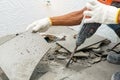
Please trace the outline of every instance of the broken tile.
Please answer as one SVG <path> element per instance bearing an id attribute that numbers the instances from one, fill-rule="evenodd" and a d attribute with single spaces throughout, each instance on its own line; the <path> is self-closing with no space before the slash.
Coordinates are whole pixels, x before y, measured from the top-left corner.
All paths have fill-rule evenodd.
<path id="1" fill-rule="evenodd" d="M 61 48 L 61 46 L 57 45 L 56 46 L 54 49 L 56 51 L 60 50 Z"/>
<path id="2" fill-rule="evenodd" d="M 98 57 L 92 52 L 90 52 L 90 58 L 92 59 L 96 57 Z"/>
<path id="3" fill-rule="evenodd" d="M 37 65 L 30 79 L 31 80 L 37 80 L 41 77 L 45 75 L 49 70 L 50 72 L 50 69 L 48 63 L 41 60 Z"/>
<path id="4" fill-rule="evenodd" d="M 98 54 L 105 52 L 100 48 L 96 48 L 98 49 L 93 49 L 92 48 L 93 52 L 98 53 L 100 53 Z"/>
<path id="5" fill-rule="evenodd" d="M 108 40 L 104 40 L 101 45 L 107 45 L 111 43 L 111 41 L 107 39 Z"/>
<path id="6" fill-rule="evenodd" d="M 65 41 L 57 41 L 57 44 L 61 45 L 61 46 L 70 52 L 73 52 L 76 45 L 75 46 L 76 42 L 76 39 L 73 38 L 73 36 L 67 36 Z M 90 38 L 86 39 L 86 40 L 82 45 L 78 47 L 78 50 L 85 48 L 86 48 L 93 45 L 103 41 L 106 40 L 106 39 L 102 37 L 97 35 L 94 35 Z"/>
<path id="7" fill-rule="evenodd" d="M 95 48 L 95 49 L 100 47 L 100 44 L 102 43 L 100 43 L 87 47 L 90 48 Z"/>
<path id="8" fill-rule="evenodd" d="M 74 53 L 74 57 L 86 57 L 86 59 L 89 55 L 89 53 L 80 52 L 75 54 Z"/>
<path id="9" fill-rule="evenodd" d="M 8 78 L 2 69 L 0 67 L 0 80 L 10 80 Z"/>
<path id="10" fill-rule="evenodd" d="M 62 55 L 58 55 L 55 57 L 59 60 L 65 60 L 66 58 L 66 57 Z"/>
<path id="11" fill-rule="evenodd" d="M 65 49 L 61 48 L 59 51 L 59 52 L 64 53 L 68 53 Z"/>
<path id="12" fill-rule="evenodd" d="M 38 34 L 40 33 L 37 33 L 25 32 L 11 40 L 0 46 L 0 65 L 1 67 L 4 71 L 10 80 L 29 80 L 32 73 L 34 69 L 43 56 L 50 48 L 49 44 Z"/>
<path id="13" fill-rule="evenodd" d="M 107 55 L 110 53 L 106 51 L 102 53 L 102 56 L 106 56 L 107 58 Z"/>
<path id="14" fill-rule="evenodd" d="M 89 61 L 89 63 L 93 64 L 101 61 L 101 57 L 97 57 Z"/>
<path id="15" fill-rule="evenodd" d="M 53 55 L 48 55 L 47 59 L 48 57 L 48 60 L 54 60 L 55 58 L 55 56 Z"/>
<path id="16" fill-rule="evenodd" d="M 119 43 L 119 42 L 115 43 L 110 43 L 108 46 L 108 50 L 113 48 L 113 47 Z M 120 45 L 119 45 L 113 49 L 116 51 L 120 51 L 119 48 L 120 50 Z"/>

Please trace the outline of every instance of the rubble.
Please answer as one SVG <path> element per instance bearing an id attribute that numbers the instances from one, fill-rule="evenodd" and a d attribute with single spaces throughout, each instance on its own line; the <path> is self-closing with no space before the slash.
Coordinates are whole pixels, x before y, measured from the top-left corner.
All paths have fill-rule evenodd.
<path id="1" fill-rule="evenodd" d="M 102 58 L 101 57 L 97 57 L 93 59 L 88 62 L 92 64 L 100 62 Z"/>
<path id="2" fill-rule="evenodd" d="M 108 52 L 112 50 L 117 51 L 115 52 L 119 52 L 120 46 L 120 45 L 119 45 L 113 49 L 113 47 L 117 44 L 119 44 L 119 42 L 115 43 L 112 43 L 108 45 L 108 51 L 107 49 Z"/>
<path id="3" fill-rule="evenodd" d="M 87 39 L 82 45 L 78 47 L 78 50 L 89 47 L 90 46 L 101 42 L 105 40 L 106 40 L 106 39 L 102 37 L 97 35 L 93 35 L 92 37 Z M 70 52 L 74 52 L 73 51 L 76 45 L 75 44 L 76 40 L 74 39 L 73 39 L 72 35 L 65 38 L 67 39 L 64 41 L 57 41 L 57 44 L 61 45 L 63 47 Z"/>
<path id="4" fill-rule="evenodd" d="M 95 53 L 99 53 L 99 54 L 104 52 L 104 51 L 100 49 L 102 48 L 96 48 L 98 49 L 92 49 Z"/>
<path id="5" fill-rule="evenodd" d="M 81 52 L 74 54 L 73 58 L 74 57 L 79 57 L 88 58 L 89 57 L 89 53 Z"/>
<path id="6" fill-rule="evenodd" d="M 1 68 L 0 69 L 0 80 L 9 80 L 7 76 Z"/>
<path id="7" fill-rule="evenodd" d="M 37 65 L 32 74 L 30 80 L 37 80 L 51 70 L 50 69 L 50 68 L 47 62 L 43 61 L 40 61 Z"/>
<path id="8" fill-rule="evenodd" d="M 90 52 L 90 58 L 92 59 L 96 57 L 98 57 L 92 52 Z"/>
<path id="9" fill-rule="evenodd" d="M 100 47 L 101 43 L 102 42 L 98 43 L 94 45 L 89 46 L 88 48 L 97 49 Z"/>
<path id="10" fill-rule="evenodd" d="M 64 29 L 64 31 L 66 34 L 65 37 L 66 35 L 66 39 L 63 41 L 57 41 L 57 42 L 55 41 L 57 46 L 59 46 L 59 49 L 58 50 L 54 48 L 53 53 L 52 51 L 52 55 L 51 52 L 49 56 L 48 54 L 48 59 L 51 60 L 55 60 L 53 61 L 58 60 L 64 60 L 64 61 L 68 59 L 69 59 L 69 54 L 70 54 L 72 53 L 74 48 L 75 48 L 76 37 L 74 36 L 78 33 L 76 32 L 75 31 L 68 28 L 64 28 L 61 27 L 57 28 L 59 29 L 55 28 L 56 31 L 58 30 L 58 32 L 55 32 L 53 30 L 53 26 L 52 29 L 46 32 L 45 34 L 47 33 L 55 35 L 59 33 L 59 35 L 62 31 L 63 32 L 62 30 Z M 74 56 L 73 60 L 74 60 L 75 63 L 76 61 L 79 62 L 79 60 L 86 58 L 84 59 L 87 61 L 86 64 L 89 62 L 89 59 L 92 59 L 95 63 L 100 61 L 102 59 L 98 58 L 101 57 L 103 52 L 100 47 L 102 46 L 100 45 L 104 43 L 101 42 L 107 43 L 105 44 L 108 44 L 108 41 L 104 38 L 97 35 L 93 35 L 93 37 L 86 40 L 86 42 L 80 46 L 78 50 L 79 50 Z M 83 52 L 80 50 L 83 50 L 87 52 Z M 69 33 L 66 33 L 67 31 Z M 87 50 L 88 48 L 88 52 Z"/>
<path id="11" fill-rule="evenodd" d="M 57 55 L 57 57 L 55 57 L 59 60 L 65 60 L 67 58 L 65 56 L 61 55 Z"/>
<path id="12" fill-rule="evenodd" d="M 91 49 L 86 48 L 88 49 L 83 49 L 79 51 L 77 51 L 73 58 L 74 61 L 73 65 L 72 63 L 71 66 L 76 64 L 76 63 L 81 64 L 85 64 L 82 66 L 88 66 L 86 67 L 93 66 L 89 64 L 89 63 L 93 64 L 101 61 L 102 60 L 106 60 L 102 58 L 106 58 L 101 56 L 104 56 L 102 55 L 103 51 L 102 52 L 100 48 L 102 46 L 98 46 L 98 50 L 94 51 L 93 49 L 96 49 L 93 47 L 88 47 Z M 50 51 L 55 51 L 50 53 L 53 53 L 51 54 L 48 52 L 50 55 L 48 55 L 48 59 L 51 60 L 53 60 L 61 63 L 61 59 L 62 61 L 62 65 L 63 63 L 64 67 L 69 58 L 69 54 L 70 54 L 67 50 L 62 47 L 60 47 L 60 46 L 56 44 L 56 47 L 52 49 L 54 50 L 51 49 Z M 101 52 L 99 54 L 99 49 Z M 98 43 L 99 45 L 101 44 L 99 43 Z M 83 63 L 81 63 L 82 60 Z M 59 48 L 56 48 L 57 47 Z"/>

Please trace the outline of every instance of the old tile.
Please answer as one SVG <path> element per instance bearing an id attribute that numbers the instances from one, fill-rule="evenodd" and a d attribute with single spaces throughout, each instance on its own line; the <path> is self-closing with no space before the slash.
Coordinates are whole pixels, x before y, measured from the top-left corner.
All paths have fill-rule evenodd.
<path id="1" fill-rule="evenodd" d="M 73 51 L 75 47 L 76 38 L 75 40 L 73 37 L 74 36 L 67 36 L 66 41 L 57 41 L 57 43 L 67 50 L 71 52 L 73 52 Z M 82 45 L 78 47 L 78 50 L 85 48 L 100 42 L 105 40 L 106 39 L 102 37 L 97 35 L 94 35 L 90 38 L 86 39 L 86 40 Z"/>
<path id="2" fill-rule="evenodd" d="M 66 57 L 62 55 L 58 55 L 55 57 L 59 60 L 65 60 L 66 58 Z"/>
<path id="3" fill-rule="evenodd" d="M 115 43 L 111 43 L 108 45 L 108 49 L 112 49 L 113 47 L 119 43 L 119 42 Z M 119 48 L 120 50 L 120 45 L 117 46 L 113 49 L 116 51 L 120 51 Z"/>
<path id="4" fill-rule="evenodd" d="M 90 58 L 92 59 L 96 57 L 98 57 L 92 52 L 90 52 Z"/>
<path id="5" fill-rule="evenodd" d="M 105 52 L 100 48 L 96 48 L 98 49 L 93 49 L 92 48 L 93 52 L 98 53 L 100 53 L 98 54 Z"/>
<path id="6" fill-rule="evenodd" d="M 48 55 L 47 59 L 48 57 L 48 60 L 54 60 L 55 58 L 55 56 L 53 55 Z"/>
<path id="7" fill-rule="evenodd" d="M 100 43 L 87 47 L 90 48 L 95 48 L 95 49 L 100 47 L 100 44 L 102 43 Z"/>
<path id="8" fill-rule="evenodd" d="M 49 67 L 48 63 L 41 60 L 37 65 L 30 79 L 31 80 L 37 80 L 44 75 L 49 71 L 50 71 L 50 67 Z"/>
<path id="9" fill-rule="evenodd" d="M 75 54 L 74 53 L 74 57 L 88 57 L 89 55 L 89 53 L 80 52 Z"/>
<path id="10" fill-rule="evenodd" d="M 48 43 L 37 33 L 34 34 L 30 32 L 26 32 L 22 34 L 9 41 L 4 44 L 0 46 L 0 64 L 1 68 L 2 68 L 10 80 L 29 80 L 30 77 L 34 69 L 40 60 L 43 56 L 49 49 L 50 47 Z"/>
<path id="11" fill-rule="evenodd" d="M 95 58 L 90 61 L 88 62 L 92 64 L 93 64 L 101 61 L 101 57 L 97 57 Z"/>
<path id="12" fill-rule="evenodd" d="M 7 76 L 1 68 L 0 69 L 0 80 L 9 80 Z"/>
<path id="13" fill-rule="evenodd" d="M 106 51 L 102 53 L 102 56 L 108 57 L 106 56 L 110 53 Z"/>

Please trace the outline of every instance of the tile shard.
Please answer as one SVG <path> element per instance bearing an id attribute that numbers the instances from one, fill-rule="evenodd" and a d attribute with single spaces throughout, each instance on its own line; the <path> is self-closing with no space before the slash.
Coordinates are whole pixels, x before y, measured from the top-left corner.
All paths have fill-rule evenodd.
<path id="1" fill-rule="evenodd" d="M 97 35 L 93 35 L 93 36 L 87 39 L 86 40 L 82 45 L 78 47 L 78 50 L 89 47 L 93 45 L 103 41 L 107 39 Z M 66 41 L 57 41 L 57 44 L 61 45 L 62 47 L 70 52 L 74 52 L 73 51 L 75 47 L 76 38 L 75 40 L 73 37 L 74 36 L 68 36 L 66 39 Z"/>

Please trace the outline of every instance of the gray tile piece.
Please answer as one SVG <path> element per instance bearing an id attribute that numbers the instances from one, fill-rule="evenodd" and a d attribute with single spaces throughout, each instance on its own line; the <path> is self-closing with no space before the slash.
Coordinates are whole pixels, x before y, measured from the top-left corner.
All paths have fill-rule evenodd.
<path id="1" fill-rule="evenodd" d="M 37 33 L 34 34 L 30 32 L 26 32 L 22 34 L 9 41 L 4 44 L 0 46 L 0 66 L 6 74 L 10 80 L 29 80 L 30 77 L 34 69 L 40 60 L 43 56 L 50 48 L 50 47 L 46 41 Z"/>
<path id="2" fill-rule="evenodd" d="M 2 69 L 0 67 L 0 80 L 10 80 L 8 78 Z"/>
<path id="3" fill-rule="evenodd" d="M 76 42 L 76 39 L 73 38 L 73 36 L 68 36 L 66 40 L 64 41 L 57 41 L 57 43 L 67 50 L 71 52 L 73 52 L 76 45 L 75 46 Z M 93 35 L 93 36 L 87 39 L 86 40 L 82 45 L 78 47 L 78 50 L 88 47 L 92 45 L 100 42 L 106 39 L 102 37 L 97 35 Z"/>

